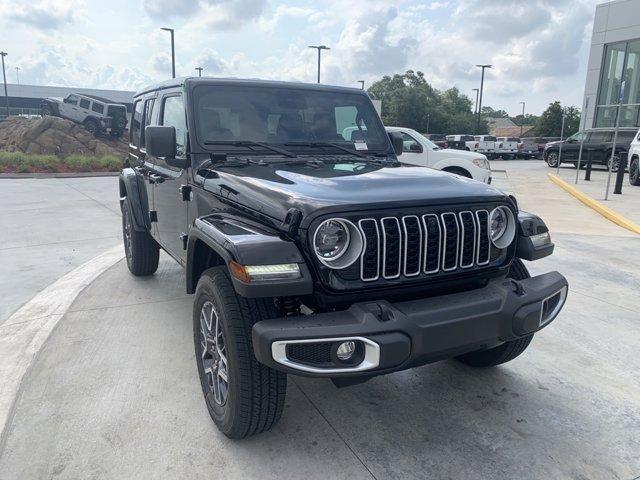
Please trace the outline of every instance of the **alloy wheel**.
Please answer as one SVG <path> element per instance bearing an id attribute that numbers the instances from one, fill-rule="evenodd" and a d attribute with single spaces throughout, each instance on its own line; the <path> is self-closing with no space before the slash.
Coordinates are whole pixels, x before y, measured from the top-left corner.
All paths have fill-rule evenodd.
<path id="1" fill-rule="evenodd" d="M 132 228 L 129 213 L 127 208 L 123 208 L 123 231 L 125 250 L 126 258 L 129 263 L 131 258 L 132 244 Z"/>
<path id="2" fill-rule="evenodd" d="M 551 167 L 556 167 L 558 162 L 558 155 L 556 152 L 552 152 L 548 154 L 547 159 L 547 164 Z"/>
<path id="3" fill-rule="evenodd" d="M 214 402 L 222 407 L 226 404 L 229 388 L 229 373 L 225 340 L 218 312 L 212 302 L 208 301 L 203 304 L 200 315 L 200 337 L 201 357 L 204 373 L 209 391 L 207 398 L 212 397 Z"/>

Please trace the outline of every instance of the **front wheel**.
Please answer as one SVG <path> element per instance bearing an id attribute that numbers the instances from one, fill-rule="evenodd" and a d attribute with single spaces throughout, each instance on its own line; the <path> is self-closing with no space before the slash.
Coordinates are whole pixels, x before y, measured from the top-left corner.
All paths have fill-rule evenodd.
<path id="1" fill-rule="evenodd" d="M 475 367 L 492 367 L 512 360 L 522 354 L 532 341 L 533 334 L 525 336 L 505 343 L 490 349 L 472 352 L 456 357 L 456 359 L 465 364 Z M 520 259 L 516 259 L 512 265 L 508 277 L 517 280 L 522 280 L 530 277 L 528 270 Z"/>
<path id="2" fill-rule="evenodd" d="M 53 114 L 53 112 L 50 106 L 46 105 L 41 108 L 41 116 L 43 117 L 52 116 Z"/>
<path id="3" fill-rule="evenodd" d="M 203 273 L 197 285 L 193 310 L 194 341 L 197 367 L 202 389 L 209 414 L 220 431 L 229 438 L 240 439 L 271 429 L 281 417 L 285 400 L 287 379 L 285 374 L 272 369 L 258 362 L 254 356 L 251 333 L 253 324 L 258 321 L 276 317 L 277 313 L 272 299 L 250 299 L 237 295 L 230 280 L 226 267 L 213 267 Z"/>
<path id="4" fill-rule="evenodd" d="M 558 165 L 559 160 L 559 156 L 557 152 L 553 151 L 548 153 L 545 160 L 549 167 L 556 168 Z"/>
<path id="5" fill-rule="evenodd" d="M 629 180 L 630 184 L 636 186 L 640 186 L 640 162 L 638 158 L 633 158 L 629 166 Z"/>
<path id="6" fill-rule="evenodd" d="M 92 135 L 97 137 L 99 134 L 100 129 L 97 121 L 93 119 L 86 119 L 84 123 L 84 127 L 86 131 L 90 133 Z"/>

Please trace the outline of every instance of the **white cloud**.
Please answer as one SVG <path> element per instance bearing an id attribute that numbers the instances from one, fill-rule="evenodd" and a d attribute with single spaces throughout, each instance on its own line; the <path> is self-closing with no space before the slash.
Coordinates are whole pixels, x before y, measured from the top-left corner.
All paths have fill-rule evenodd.
<path id="1" fill-rule="evenodd" d="M 44 0 L 32 2 L 9 0 L 3 0 L 0 4 L 0 16 L 21 24 L 27 25 L 35 28 L 39 30 L 49 30 L 58 29 L 62 27 L 75 22 L 83 11 L 83 3 L 79 0 L 64 0 L 52 1 Z"/>

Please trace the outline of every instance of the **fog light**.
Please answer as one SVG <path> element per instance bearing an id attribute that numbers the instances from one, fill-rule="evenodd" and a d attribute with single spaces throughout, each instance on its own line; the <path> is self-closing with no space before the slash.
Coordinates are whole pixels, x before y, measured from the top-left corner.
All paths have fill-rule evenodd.
<path id="1" fill-rule="evenodd" d="M 354 355 L 356 348 L 355 342 L 351 341 L 347 341 L 340 344 L 336 352 L 337 357 L 342 361 L 346 361 L 350 359 Z"/>

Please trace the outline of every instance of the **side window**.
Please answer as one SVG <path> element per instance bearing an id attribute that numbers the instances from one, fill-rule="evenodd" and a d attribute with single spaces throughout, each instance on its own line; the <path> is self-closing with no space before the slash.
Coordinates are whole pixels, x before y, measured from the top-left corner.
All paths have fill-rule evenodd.
<path id="1" fill-rule="evenodd" d="M 80 107 L 86 109 L 88 109 L 90 104 L 90 102 L 88 99 L 82 98 L 80 100 Z"/>
<path id="2" fill-rule="evenodd" d="M 142 121 L 142 102 L 139 100 L 134 103 L 132 118 L 130 134 L 130 141 L 132 145 L 139 146 L 140 142 L 141 131 Z"/>
<path id="3" fill-rule="evenodd" d="M 78 103 L 79 97 L 76 95 L 71 94 L 64 99 L 64 103 L 75 105 L 79 104 Z"/>
<path id="4" fill-rule="evenodd" d="M 169 96 L 164 98 L 162 112 L 162 120 L 161 124 L 167 126 L 173 126 L 176 131 L 176 156 L 180 157 L 186 155 L 186 141 L 187 133 L 185 113 L 182 95 L 176 95 L 174 96 Z"/>
<path id="5" fill-rule="evenodd" d="M 410 152 L 414 153 L 418 151 L 420 147 L 418 143 L 414 138 L 407 134 L 403 132 L 402 134 L 403 140 L 403 152 Z"/>
<path id="6" fill-rule="evenodd" d="M 93 102 L 92 105 L 91 110 L 94 112 L 101 114 L 104 112 L 104 105 L 102 104 L 97 102 Z"/>
<path id="7" fill-rule="evenodd" d="M 152 124 L 153 112 L 154 107 L 155 103 L 155 98 L 152 98 L 145 101 L 144 108 L 143 121 L 141 127 L 140 142 L 140 146 L 142 149 L 145 145 L 145 139 L 144 130 L 146 126 Z"/>

